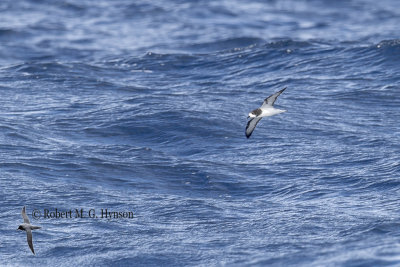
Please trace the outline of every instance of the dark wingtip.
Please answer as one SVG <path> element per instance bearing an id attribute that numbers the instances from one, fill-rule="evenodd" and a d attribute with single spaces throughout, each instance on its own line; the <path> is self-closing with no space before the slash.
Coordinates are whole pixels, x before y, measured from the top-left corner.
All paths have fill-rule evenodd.
<path id="1" fill-rule="evenodd" d="M 249 139 L 252 133 L 248 134 L 247 133 L 246 131 L 245 134 L 247 138 L 248 139 Z"/>

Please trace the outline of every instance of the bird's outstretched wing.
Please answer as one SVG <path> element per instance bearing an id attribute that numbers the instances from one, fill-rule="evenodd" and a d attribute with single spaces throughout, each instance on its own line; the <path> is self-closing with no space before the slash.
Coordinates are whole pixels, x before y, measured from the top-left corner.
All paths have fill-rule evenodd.
<path id="1" fill-rule="evenodd" d="M 245 133 L 247 138 L 249 138 L 254 130 L 257 124 L 262 118 L 263 117 L 255 117 L 248 121 L 246 128 L 246 129 Z"/>
<path id="2" fill-rule="evenodd" d="M 264 108 L 268 106 L 270 107 L 273 106 L 273 105 L 277 98 L 286 88 L 286 87 L 281 90 L 266 98 L 263 103 L 261 107 L 262 108 Z"/>
<path id="3" fill-rule="evenodd" d="M 28 216 L 27 217 L 26 212 L 25 205 L 22 210 L 22 216 L 24 220 L 24 223 L 30 224 L 30 222 Z"/>
<path id="4" fill-rule="evenodd" d="M 27 237 L 27 241 L 30 248 L 33 254 L 35 254 L 33 246 L 32 236 L 32 232 L 31 229 L 27 228 L 29 229 L 26 229 Z"/>

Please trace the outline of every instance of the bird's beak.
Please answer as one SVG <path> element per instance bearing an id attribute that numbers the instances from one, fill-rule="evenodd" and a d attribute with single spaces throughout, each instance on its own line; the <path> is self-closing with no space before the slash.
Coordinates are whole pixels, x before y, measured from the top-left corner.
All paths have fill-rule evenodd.
<path id="1" fill-rule="evenodd" d="M 248 119 L 250 116 L 247 117 L 247 118 Z"/>

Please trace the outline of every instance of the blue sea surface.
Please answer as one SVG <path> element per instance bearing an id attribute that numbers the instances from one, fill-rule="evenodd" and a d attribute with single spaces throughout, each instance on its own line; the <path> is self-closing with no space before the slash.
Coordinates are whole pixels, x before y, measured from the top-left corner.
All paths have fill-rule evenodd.
<path id="1" fill-rule="evenodd" d="M 358 0 L 340 1 L 318 0 L 223 0 L 215 1 L 149 0 L 139 1 L 117 0 L 1 0 L 0 8 L 0 266 L 400 266 L 400 5 L 396 0 Z M 274 105 L 288 112 L 262 119 L 249 139 L 245 137 L 246 117 L 250 111 L 260 106 L 265 98 L 285 87 Z M 24 205 L 32 224 L 43 227 L 33 231 L 34 256 L 28 246 L 25 232 L 15 231 L 23 221 L 20 211 Z M 84 217 L 75 216 L 82 209 Z M 110 216 L 102 216 L 106 209 Z"/>

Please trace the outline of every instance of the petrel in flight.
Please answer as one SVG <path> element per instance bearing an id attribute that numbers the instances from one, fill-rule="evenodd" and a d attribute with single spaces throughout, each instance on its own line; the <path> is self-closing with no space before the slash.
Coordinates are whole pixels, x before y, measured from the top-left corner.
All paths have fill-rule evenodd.
<path id="1" fill-rule="evenodd" d="M 277 98 L 286 88 L 285 86 L 285 88 L 266 98 L 263 103 L 261 107 L 256 109 L 249 113 L 248 118 L 252 118 L 248 121 L 245 133 L 247 138 L 249 138 L 254 130 L 258 122 L 264 117 L 272 116 L 281 113 L 286 112 L 286 110 L 277 109 L 273 107 L 273 105 Z"/>
<path id="2" fill-rule="evenodd" d="M 26 214 L 25 205 L 22 210 L 22 216 L 24 220 L 24 223 L 20 225 L 19 226 L 17 230 L 21 230 L 26 231 L 27 235 L 27 241 L 30 248 L 33 254 L 35 255 L 32 238 L 32 230 L 39 229 L 42 227 L 31 225 L 28 217 Z"/>

